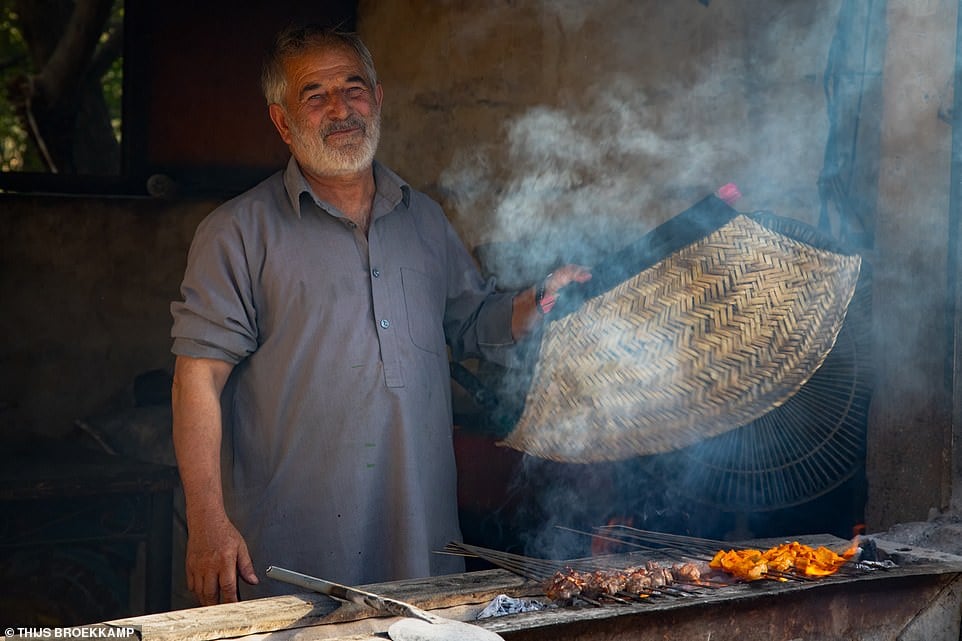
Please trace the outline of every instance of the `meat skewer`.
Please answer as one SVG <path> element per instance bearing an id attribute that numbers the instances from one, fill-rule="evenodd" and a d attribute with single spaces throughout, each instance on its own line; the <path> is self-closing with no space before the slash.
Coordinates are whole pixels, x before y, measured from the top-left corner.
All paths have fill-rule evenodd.
<path id="1" fill-rule="evenodd" d="M 591 571 L 582 571 L 568 567 L 553 574 L 543 585 L 546 596 L 555 601 L 570 601 L 577 597 L 593 600 L 605 597 L 612 598 L 620 594 L 636 597 L 648 597 L 655 593 L 670 590 L 675 583 L 684 583 L 699 584 L 703 570 L 696 564 L 690 562 L 672 565 L 671 567 L 663 566 L 654 561 L 647 561 L 645 565 L 626 568 L 622 570 L 606 569 Z"/>

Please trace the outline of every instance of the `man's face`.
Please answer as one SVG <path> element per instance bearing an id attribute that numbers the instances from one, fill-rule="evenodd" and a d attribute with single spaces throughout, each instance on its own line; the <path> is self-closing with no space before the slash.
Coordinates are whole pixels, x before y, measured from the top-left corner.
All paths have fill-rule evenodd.
<path id="1" fill-rule="evenodd" d="M 371 164 L 379 141 L 381 92 L 380 86 L 369 87 L 363 66 L 353 51 L 345 48 L 310 50 L 288 61 L 285 67 L 288 85 L 280 124 L 272 106 L 272 115 L 284 140 L 290 145 L 293 155 L 307 172 L 320 176 L 341 176 L 367 169 Z"/>

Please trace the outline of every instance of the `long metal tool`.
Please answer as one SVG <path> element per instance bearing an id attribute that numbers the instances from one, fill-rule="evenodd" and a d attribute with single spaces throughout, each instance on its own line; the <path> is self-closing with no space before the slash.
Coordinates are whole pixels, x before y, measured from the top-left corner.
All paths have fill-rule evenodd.
<path id="1" fill-rule="evenodd" d="M 500 635 L 475 625 L 435 615 L 411 604 L 297 572 L 271 565 L 266 571 L 268 577 L 330 596 L 337 599 L 369 607 L 378 612 L 393 616 L 405 617 L 390 626 L 387 634 L 395 641 L 504 641 Z"/>

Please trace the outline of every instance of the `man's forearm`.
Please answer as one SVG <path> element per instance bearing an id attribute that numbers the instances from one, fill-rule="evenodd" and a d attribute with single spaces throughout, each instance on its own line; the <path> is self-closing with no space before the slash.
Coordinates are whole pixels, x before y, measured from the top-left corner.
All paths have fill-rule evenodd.
<path id="1" fill-rule="evenodd" d="M 540 322 L 541 313 L 537 308 L 535 302 L 535 288 L 529 288 L 518 293 L 514 298 L 512 304 L 511 329 L 512 337 L 515 341 L 519 341 L 530 332 L 536 323 Z"/>
<path id="2" fill-rule="evenodd" d="M 224 512 L 220 459 L 222 432 L 220 396 L 232 367 L 228 362 L 178 357 L 175 369 L 172 393 L 173 423 L 173 441 L 186 501 L 188 521 L 222 516 Z"/>
<path id="3" fill-rule="evenodd" d="M 185 567 L 187 588 L 197 595 L 202 605 L 232 602 L 238 599 L 237 576 L 252 585 L 258 582 L 244 538 L 231 522 L 225 510 L 222 486 L 220 456 L 222 433 L 220 396 L 233 365 L 223 361 L 177 357 L 172 395 L 174 443 L 185 496 L 188 534 Z"/>

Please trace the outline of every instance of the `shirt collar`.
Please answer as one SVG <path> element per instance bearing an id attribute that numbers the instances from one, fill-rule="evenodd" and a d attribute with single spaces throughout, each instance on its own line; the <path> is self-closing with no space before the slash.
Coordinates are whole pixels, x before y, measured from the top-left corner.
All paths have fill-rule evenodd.
<path id="1" fill-rule="evenodd" d="M 410 206 L 411 186 L 394 172 L 375 160 L 373 165 L 376 187 L 372 212 L 372 220 L 388 213 L 397 207 L 400 202 L 406 207 Z M 312 202 L 326 212 L 330 213 L 330 206 L 316 197 L 293 156 L 289 160 L 283 175 L 283 179 L 288 198 L 292 208 L 299 218 L 302 214 L 302 197 L 306 195 Z"/>

